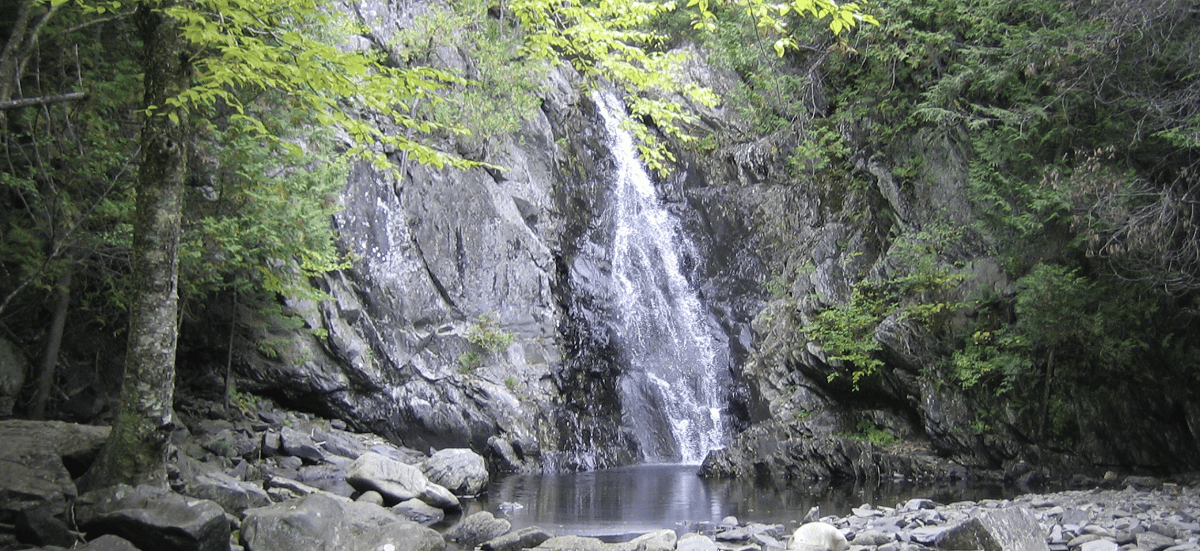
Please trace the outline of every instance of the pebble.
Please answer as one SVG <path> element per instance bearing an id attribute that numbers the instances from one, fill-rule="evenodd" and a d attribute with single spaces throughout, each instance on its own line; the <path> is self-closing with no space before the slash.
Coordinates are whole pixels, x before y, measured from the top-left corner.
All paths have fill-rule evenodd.
<path id="1" fill-rule="evenodd" d="M 1017 518 L 1028 518 L 1046 544 L 1042 551 L 1200 551 L 1200 486 L 1182 486 L 1163 484 L 1150 488 L 1143 484 L 1125 484 L 1123 490 L 1097 489 L 1026 495 L 1007 500 L 966 501 L 943 505 L 927 499 L 914 499 L 891 507 L 880 504 L 866 504 L 851 508 L 846 516 L 824 516 L 819 520 L 833 525 L 847 538 L 851 551 L 927 551 L 938 549 L 938 544 L 975 520 L 1017 509 L 1024 510 Z M 728 518 L 709 530 L 691 537 L 718 543 L 717 548 L 767 551 L 787 548 L 788 538 L 761 531 L 763 536 L 746 537 L 756 532 L 754 523 L 741 524 L 734 518 Z M 997 539 L 1004 539 L 1002 521 L 987 529 Z M 680 549 L 713 549 L 694 539 Z M 818 513 L 811 510 L 804 520 L 809 521 Z"/>

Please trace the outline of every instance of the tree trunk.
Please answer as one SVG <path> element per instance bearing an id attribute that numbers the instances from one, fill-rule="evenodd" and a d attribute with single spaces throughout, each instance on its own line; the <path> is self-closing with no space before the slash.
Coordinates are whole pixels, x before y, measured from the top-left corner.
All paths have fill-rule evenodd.
<path id="1" fill-rule="evenodd" d="M 155 109 L 146 118 L 141 134 L 142 160 L 135 185 L 137 199 L 132 254 L 132 280 L 133 298 L 124 375 L 117 418 L 102 454 L 87 475 L 84 487 L 93 488 L 119 483 L 165 483 L 165 446 L 173 425 L 173 400 L 178 310 L 177 279 L 181 207 L 186 169 L 186 112 L 167 106 L 166 101 L 188 87 L 189 73 L 176 21 L 162 14 L 171 2 L 164 2 L 156 8 L 148 3 L 140 5 L 135 16 L 144 46 L 144 104 Z"/>
<path id="2" fill-rule="evenodd" d="M 29 418 L 37 420 L 44 419 L 46 405 L 52 387 L 67 314 L 70 302 L 70 289 L 72 272 L 69 267 L 60 278 L 57 286 L 58 298 L 38 375 L 36 390 L 29 411 Z"/>
<path id="3" fill-rule="evenodd" d="M 1044 443 L 1046 440 L 1046 429 L 1049 412 L 1048 408 L 1051 397 L 1051 392 L 1054 363 L 1054 349 L 1052 348 L 1048 354 L 1044 372 L 1043 395 L 1040 408 L 1038 436 Z"/>

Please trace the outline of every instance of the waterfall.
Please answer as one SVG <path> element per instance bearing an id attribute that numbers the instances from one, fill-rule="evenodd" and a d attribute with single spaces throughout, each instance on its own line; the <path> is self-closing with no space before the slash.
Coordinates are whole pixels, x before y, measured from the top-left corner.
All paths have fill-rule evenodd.
<path id="1" fill-rule="evenodd" d="M 592 94 L 604 119 L 610 150 L 616 164 L 611 185 L 613 199 L 608 208 L 614 229 L 610 252 L 612 274 L 610 294 L 623 355 L 628 364 L 619 382 L 623 427 L 631 432 L 648 462 L 700 463 L 709 450 L 723 447 L 727 441 L 726 392 L 730 385 L 727 350 L 720 350 L 712 317 L 681 270 L 680 254 L 695 251 L 681 229 L 680 220 L 665 209 L 651 180 L 636 153 L 631 134 L 620 126 L 625 109 L 619 100 L 609 93 Z"/>

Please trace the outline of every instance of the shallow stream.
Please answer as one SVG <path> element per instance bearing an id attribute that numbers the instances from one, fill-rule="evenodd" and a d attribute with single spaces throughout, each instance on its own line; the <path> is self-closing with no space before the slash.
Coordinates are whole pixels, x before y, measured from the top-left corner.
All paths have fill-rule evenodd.
<path id="1" fill-rule="evenodd" d="M 511 521 L 514 530 L 535 525 L 558 535 L 618 536 L 666 528 L 684 532 L 706 523 L 716 524 L 728 516 L 736 516 L 739 522 L 782 523 L 788 531 L 794 529 L 812 506 L 820 506 L 820 516 L 850 514 L 852 508 L 867 504 L 891 507 L 915 497 L 929 498 L 941 503 L 1014 496 L 1015 490 L 993 486 L 977 487 L 965 485 L 936 487 L 890 482 L 875 486 L 818 483 L 774 486 L 739 480 L 707 480 L 696 476 L 697 465 L 640 465 L 610 470 L 546 475 L 509 475 L 492 481 L 486 496 L 466 504 L 464 514 L 484 510 Z"/>

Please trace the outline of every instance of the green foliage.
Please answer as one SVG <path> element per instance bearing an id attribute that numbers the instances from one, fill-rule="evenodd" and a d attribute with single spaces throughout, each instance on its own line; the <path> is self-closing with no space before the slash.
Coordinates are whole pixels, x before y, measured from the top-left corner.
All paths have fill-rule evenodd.
<path id="1" fill-rule="evenodd" d="M 435 95 L 442 101 L 427 102 L 428 119 L 439 121 L 453 121 L 460 126 L 457 139 L 472 148 L 494 136 L 518 133 L 522 123 L 537 113 L 540 105 L 539 94 L 549 70 L 549 63 L 522 55 L 522 35 L 505 27 L 501 21 L 487 15 L 489 4 L 486 0 L 459 0 L 447 6 L 431 5 L 415 20 L 411 29 L 396 31 L 394 49 L 408 64 L 432 64 L 442 48 L 455 48 L 465 59 L 465 70 L 453 73 L 457 79 L 438 90 Z M 414 103 L 419 109 L 424 104 Z"/>
<path id="2" fill-rule="evenodd" d="M 515 341 L 516 334 L 502 331 L 494 314 L 481 314 L 478 318 L 476 323 L 467 330 L 466 337 L 468 341 L 490 353 L 503 352 Z"/>
<path id="3" fill-rule="evenodd" d="M 685 144 L 696 139 L 684 129 L 697 118 L 682 105 L 668 98 L 677 94 L 689 101 L 712 107 L 719 101 L 713 91 L 686 80 L 680 72 L 685 53 L 658 51 L 666 38 L 654 25 L 676 10 L 675 2 L 646 2 L 638 0 L 619 0 L 589 4 L 558 4 L 540 0 L 518 0 L 507 4 L 526 33 L 524 53 L 534 59 L 567 60 L 592 82 L 609 81 L 625 88 L 624 99 L 631 116 L 624 124 L 636 139 L 639 152 L 650 169 L 664 174 L 675 159 L 658 137 L 660 133 Z M 829 28 L 836 34 L 853 27 L 860 21 L 877 23 L 872 16 L 863 14 L 856 3 L 838 4 L 828 0 L 796 0 L 783 4 L 768 4 L 759 0 L 740 0 L 725 4 L 703 0 L 691 0 L 687 6 L 693 15 L 693 27 L 714 33 L 725 17 L 749 20 L 770 34 L 777 57 L 798 46 L 791 27 L 794 19 L 829 18 Z M 646 124 L 653 123 L 656 133 Z"/>
<path id="4" fill-rule="evenodd" d="M 879 24 L 873 16 L 861 13 L 861 8 L 854 2 L 839 4 L 830 0 L 794 0 L 784 3 L 768 3 L 764 0 L 735 0 L 727 3 L 743 12 L 754 21 L 755 26 L 775 39 L 772 45 L 773 51 L 781 58 L 787 51 L 799 47 L 790 28 L 789 14 L 818 19 L 829 18 L 829 28 L 835 35 L 854 27 L 860 22 Z M 718 17 L 711 9 L 722 2 L 706 0 L 689 0 L 688 7 L 694 7 L 696 11 L 694 28 L 710 31 L 716 30 Z"/>
<path id="5" fill-rule="evenodd" d="M 228 287 L 244 293 L 254 289 L 296 297 L 320 298 L 307 283 L 309 277 L 350 266 L 335 247 L 335 233 L 329 218 L 341 208 L 335 199 L 347 178 L 347 162 L 335 156 L 329 131 L 302 130 L 303 119 L 292 113 L 292 120 L 275 120 L 268 113 L 260 116 L 276 127 L 281 140 L 297 140 L 302 132 L 305 136 L 301 168 L 277 168 L 276 163 L 283 149 L 264 143 L 237 122 L 223 129 L 212 128 L 206 157 L 213 160 L 206 178 L 211 185 L 194 196 L 185 218 L 185 231 L 181 247 L 181 289 L 199 297 Z"/>
<path id="6" fill-rule="evenodd" d="M 809 339 L 818 343 L 827 351 L 829 360 L 848 363 L 852 384 L 857 388 L 861 379 L 873 374 L 885 364 L 875 356 L 881 347 L 874 337 L 874 330 L 896 307 L 890 296 L 878 286 L 867 282 L 861 282 L 855 287 L 847 304 L 831 307 L 816 315 L 804 329 Z M 834 371 L 829 377 L 831 381 L 839 375 L 840 371 Z"/>
<path id="7" fill-rule="evenodd" d="M 875 329 L 887 318 L 896 316 L 898 322 L 909 318 L 927 330 L 934 331 L 944 327 L 953 313 L 964 306 L 951 298 L 953 292 L 966 278 L 942 258 L 942 248 L 951 245 L 957 234 L 949 229 L 934 229 L 903 234 L 891 246 L 891 256 L 903 266 L 902 271 L 878 280 L 864 279 L 855 286 L 847 303 L 830 307 L 814 316 L 803 330 L 809 339 L 821 345 L 828 354 L 828 359 L 848 364 L 830 374 L 830 381 L 844 374 L 849 374 L 853 386 L 857 389 L 861 380 L 876 373 L 885 363 L 877 356 L 882 347 L 875 338 Z"/>
<path id="8" fill-rule="evenodd" d="M 459 359 L 460 369 L 459 367 L 459 372 L 464 374 L 469 373 L 482 365 L 484 357 L 479 351 L 472 350 L 463 353 Z"/>
<path id="9" fill-rule="evenodd" d="M 523 54 L 531 59 L 555 62 L 567 61 L 591 82 L 611 82 L 625 88 L 625 103 L 631 115 L 624 125 L 636 138 L 639 151 L 648 167 L 662 173 L 675 158 L 643 121 L 652 121 L 658 131 L 686 143 L 695 138 L 684 132 L 683 126 L 696 118 L 681 105 L 664 98 L 678 92 L 691 101 L 710 106 L 715 105 L 717 98 L 710 90 L 685 81 L 680 73 L 685 54 L 657 51 L 652 49 L 663 42 L 663 37 L 648 26 L 656 18 L 676 8 L 673 2 L 664 3 L 623 0 L 597 3 L 569 4 L 552 3 L 545 0 L 517 0 L 508 3 L 508 7 L 520 23 L 525 35 Z"/>
<path id="10" fill-rule="evenodd" d="M 868 441 L 878 446 L 887 447 L 892 445 L 900 440 L 890 433 L 878 427 L 872 422 L 868 420 L 863 420 L 858 423 L 854 432 L 848 433 L 840 433 L 839 436 L 852 439 Z"/>
<path id="11" fill-rule="evenodd" d="M 517 334 L 503 331 L 500 327 L 495 315 L 485 313 L 478 317 L 476 323 L 468 328 L 465 335 L 468 342 L 479 348 L 481 350 L 470 350 L 464 353 L 459 359 L 461 371 L 465 373 L 481 366 L 485 358 L 485 354 L 489 355 L 504 352 L 515 340 Z"/>
<path id="12" fill-rule="evenodd" d="M 195 115 L 221 105 L 234 111 L 229 120 L 242 123 L 258 136 L 299 155 L 298 146 L 282 140 L 255 113 L 247 109 L 248 98 L 243 92 L 265 89 L 289 98 L 292 108 L 315 114 L 319 126 L 343 128 L 354 141 L 353 153 L 374 159 L 381 166 L 387 165 L 386 157 L 371 150 L 378 147 L 405 152 L 417 162 L 440 167 L 447 165 L 470 166 L 467 161 L 437 151 L 406 133 L 387 132 L 371 120 L 355 118 L 342 102 L 352 103 L 358 110 L 367 110 L 399 126 L 428 135 L 437 131 L 457 131 L 457 127 L 414 118 L 402 108 L 417 100 L 438 101 L 435 92 L 448 83 L 462 82 L 453 75 L 424 66 L 392 67 L 383 63 L 380 55 L 344 47 L 336 39 L 347 34 L 349 27 L 341 15 L 328 10 L 319 0 L 271 0 L 263 2 L 239 3 L 226 0 L 195 0 L 166 7 L 164 14 L 180 22 L 180 35 L 200 54 L 194 61 L 193 86 L 167 101 L 167 105 Z M 149 106 L 146 114 L 151 115 L 162 106 Z"/>
<path id="13" fill-rule="evenodd" d="M 1152 295 L 1137 287 L 1092 278 L 1061 265 L 1042 263 L 1017 281 L 1011 320 L 993 308 L 1003 307 L 1006 303 L 983 304 L 975 326 L 961 349 L 952 354 L 954 377 L 963 388 L 986 392 L 1012 400 L 1015 408 L 1032 412 L 1048 425 L 1047 437 L 1063 437 L 1068 424 L 1065 418 L 1071 408 L 1063 396 L 1105 381 L 1140 377 L 1132 368 L 1155 344 L 1147 341 L 1157 308 Z"/>
<path id="14" fill-rule="evenodd" d="M 95 324 L 91 331 L 115 332 L 127 302 L 123 281 L 128 269 L 125 254 L 128 243 L 128 212 L 132 210 L 131 182 L 138 144 L 128 138 L 138 131 L 133 111 L 139 100 L 140 77 L 138 68 L 128 60 L 137 47 L 126 35 L 122 20 L 95 23 L 70 5 L 35 17 L 46 17 L 40 33 L 14 54 L 28 56 L 17 64 L 24 72 L 0 76 L 17 85 L 21 96 L 36 97 L 76 90 L 82 81 L 91 93 L 80 101 L 0 112 L 5 131 L 0 132 L 0 294 L 0 321 L 20 342 L 38 342 L 45 328 L 41 313 L 52 306 L 58 283 L 67 271 L 73 274 L 70 292 L 75 306 L 85 310 L 80 320 Z M 94 39 L 100 33 L 108 38 L 103 44 Z"/>
<path id="15" fill-rule="evenodd" d="M 510 376 L 505 377 L 505 386 L 510 390 L 515 390 L 519 384 L 519 380 L 514 376 Z"/>
<path id="16" fill-rule="evenodd" d="M 837 130 L 822 122 L 814 122 L 801 134 L 799 143 L 787 161 L 792 176 L 813 178 L 818 174 L 835 168 L 844 169 L 851 154 L 851 150 Z"/>

